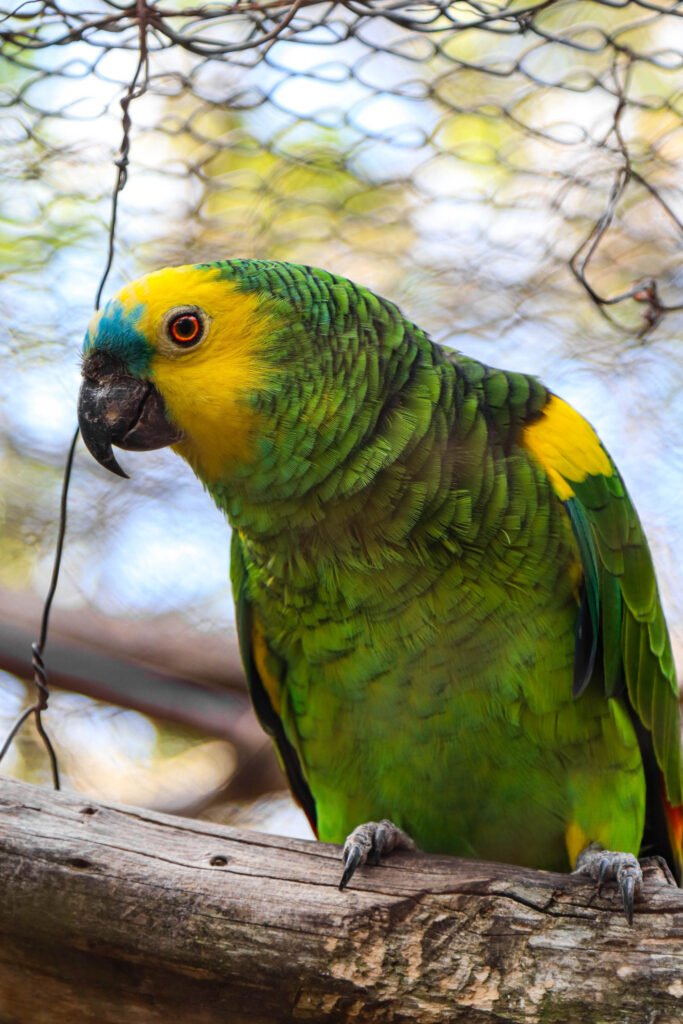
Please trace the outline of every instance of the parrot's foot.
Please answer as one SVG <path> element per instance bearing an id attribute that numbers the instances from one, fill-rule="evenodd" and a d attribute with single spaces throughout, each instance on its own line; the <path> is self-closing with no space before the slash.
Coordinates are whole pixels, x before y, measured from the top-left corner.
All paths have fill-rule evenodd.
<path id="1" fill-rule="evenodd" d="M 367 863 L 377 865 L 382 855 L 387 855 L 398 849 L 413 850 L 417 848 L 410 836 L 387 819 L 377 822 L 369 822 L 356 827 L 347 838 L 344 845 L 342 857 L 345 866 L 339 886 L 340 891 L 347 886 L 357 867 Z"/>
<path id="2" fill-rule="evenodd" d="M 642 870 L 636 857 L 629 853 L 606 851 L 597 843 L 592 843 L 582 851 L 577 859 L 575 874 L 587 875 L 597 882 L 599 890 L 604 882 L 616 881 L 622 897 L 624 910 L 628 923 L 632 925 L 635 896 L 640 892 L 643 880 Z"/>

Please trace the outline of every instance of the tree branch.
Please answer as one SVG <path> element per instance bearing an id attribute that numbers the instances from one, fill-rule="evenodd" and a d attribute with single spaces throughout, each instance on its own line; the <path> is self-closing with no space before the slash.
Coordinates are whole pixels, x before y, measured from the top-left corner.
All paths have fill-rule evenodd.
<path id="1" fill-rule="evenodd" d="M 260 1024 L 290 1021 L 345 1021 L 486 1024 L 558 1022 L 616 1024 L 675 1024 L 683 1012 L 683 895 L 652 862 L 646 872 L 646 897 L 637 905 L 634 927 L 628 928 L 613 890 L 598 896 L 591 885 L 577 878 L 481 862 L 400 854 L 378 868 L 361 869 L 350 890 L 339 893 L 339 849 L 329 846 L 243 832 L 130 808 L 99 805 L 5 779 L 0 790 L 0 866 L 3 896 L 0 906 L 0 1019 L 21 1024 L 88 1022 L 145 1022 Z"/>

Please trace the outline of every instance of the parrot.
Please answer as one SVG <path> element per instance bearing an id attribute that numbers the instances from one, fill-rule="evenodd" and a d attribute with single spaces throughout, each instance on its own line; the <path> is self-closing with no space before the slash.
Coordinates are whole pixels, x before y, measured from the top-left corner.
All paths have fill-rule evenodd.
<path id="1" fill-rule="evenodd" d="M 663 856 L 680 885 L 683 865 L 683 800 L 679 699 L 672 650 L 647 540 L 623 480 L 593 428 L 581 414 L 532 375 L 494 368 L 435 342 L 389 300 L 328 270 L 274 260 L 231 259 L 157 270 L 123 287 L 92 318 L 85 337 L 78 414 L 83 441 L 100 465 L 125 478 L 112 447 L 138 452 L 168 446 L 185 460 L 231 526 L 230 570 L 242 660 L 255 712 L 273 741 L 288 783 L 320 841 L 343 844 L 340 888 L 347 886 L 356 870 L 402 848 L 580 874 L 597 884 L 614 883 L 630 925 L 642 890 L 641 851 Z"/>

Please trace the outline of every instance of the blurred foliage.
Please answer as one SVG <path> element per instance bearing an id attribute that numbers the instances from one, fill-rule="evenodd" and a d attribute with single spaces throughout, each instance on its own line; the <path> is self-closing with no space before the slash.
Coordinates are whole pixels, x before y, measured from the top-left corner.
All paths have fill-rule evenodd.
<path id="1" fill-rule="evenodd" d="M 91 0 L 86 13 L 79 4 L 26 2 L 0 24 L 5 60 L 0 69 L 0 146 L 4 179 L 0 216 L 0 586 L 44 592 L 50 565 L 62 462 L 75 419 L 79 348 L 105 262 L 115 162 L 122 139 L 121 105 L 139 62 L 141 33 L 148 51 L 132 102 L 128 180 L 121 197 L 109 293 L 124 281 L 157 266 L 242 255 L 275 257 L 325 266 L 387 294 L 436 337 L 486 361 L 537 373 L 591 418 L 624 473 L 651 538 L 677 650 L 683 645 L 683 594 L 677 564 L 683 538 L 682 351 L 683 17 L 677 3 L 553 2 L 310 4 L 119 5 Z M 121 616 L 179 610 L 193 629 L 224 629 L 232 614 L 227 587 L 227 529 L 188 471 L 169 452 L 127 456 L 131 482 L 114 481 L 82 454 L 77 462 L 70 503 L 70 529 L 59 601 L 74 607 L 90 605 Z"/>

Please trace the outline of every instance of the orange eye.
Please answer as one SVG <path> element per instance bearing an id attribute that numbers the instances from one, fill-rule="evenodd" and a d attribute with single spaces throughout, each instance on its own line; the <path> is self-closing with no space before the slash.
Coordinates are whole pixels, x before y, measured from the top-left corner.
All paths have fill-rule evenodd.
<path id="1" fill-rule="evenodd" d="M 182 346 L 190 346 L 198 342 L 201 336 L 202 330 L 202 322 L 197 314 L 189 312 L 185 312 L 180 314 L 170 321 L 168 327 L 170 336 L 175 343 Z"/>

